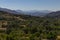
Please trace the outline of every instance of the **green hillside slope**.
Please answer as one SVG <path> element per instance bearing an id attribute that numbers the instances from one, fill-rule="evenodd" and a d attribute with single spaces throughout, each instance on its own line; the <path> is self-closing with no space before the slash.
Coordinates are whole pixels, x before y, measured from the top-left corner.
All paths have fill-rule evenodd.
<path id="1" fill-rule="evenodd" d="M 19 15 L 8 13 L 9 12 L 0 11 L 0 40 L 44 40 L 44 39 L 48 40 L 46 39 L 51 40 L 56 40 L 57 38 L 58 36 L 59 38 L 60 32 L 60 19 L 54 18 L 49 18 L 41 17 L 37 17 L 26 15 Z"/>

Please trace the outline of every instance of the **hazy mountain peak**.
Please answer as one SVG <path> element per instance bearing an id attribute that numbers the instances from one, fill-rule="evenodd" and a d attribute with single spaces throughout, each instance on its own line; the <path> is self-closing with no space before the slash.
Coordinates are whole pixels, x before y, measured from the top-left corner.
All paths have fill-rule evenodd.
<path id="1" fill-rule="evenodd" d="M 27 11 L 17 10 L 13 10 L 5 8 L 0 8 L 0 11 L 5 11 L 11 13 L 20 15 L 21 14 L 29 15 L 34 16 L 43 16 L 53 11 L 45 10 L 33 10 Z"/>

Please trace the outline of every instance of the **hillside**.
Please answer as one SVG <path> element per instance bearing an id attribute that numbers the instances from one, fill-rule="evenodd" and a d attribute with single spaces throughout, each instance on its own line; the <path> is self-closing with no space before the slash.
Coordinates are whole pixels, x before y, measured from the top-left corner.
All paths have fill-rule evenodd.
<path id="1" fill-rule="evenodd" d="M 0 11 L 0 39 L 3 40 L 44 40 L 42 39 L 51 40 L 55 40 L 58 38 L 56 37 L 60 35 L 60 17 L 58 20 L 55 18 L 50 18 L 42 17 L 38 17 L 26 15 L 20 15 L 14 14 L 4 11 Z M 55 14 L 55 13 L 54 12 L 54 14 Z"/>
<path id="2" fill-rule="evenodd" d="M 56 18 L 60 18 L 60 11 L 55 11 L 57 12 L 52 12 L 46 15 L 47 17 Z"/>

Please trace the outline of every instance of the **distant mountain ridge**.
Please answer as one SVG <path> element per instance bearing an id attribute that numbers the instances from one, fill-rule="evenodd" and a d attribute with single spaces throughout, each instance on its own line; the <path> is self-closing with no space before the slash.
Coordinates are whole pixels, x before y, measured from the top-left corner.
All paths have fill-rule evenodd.
<path id="1" fill-rule="evenodd" d="M 46 15 L 46 17 L 56 18 L 60 18 L 60 11 L 55 11 L 57 12 L 52 12 Z"/>
<path id="2" fill-rule="evenodd" d="M 11 13 L 16 14 L 19 13 L 14 10 L 9 9 L 5 8 L 0 8 L 0 11 L 5 11 Z"/>
<path id="3" fill-rule="evenodd" d="M 19 10 L 21 11 L 17 10 L 15 11 L 20 12 L 26 15 L 37 16 L 43 16 L 53 11 L 43 10 L 39 10 L 41 11 L 35 10 L 25 11 L 23 11 Z"/>
<path id="4" fill-rule="evenodd" d="M 49 16 L 53 17 L 54 16 L 60 16 L 60 11 L 55 12 L 47 10 L 39 10 L 41 11 L 37 10 L 26 11 L 18 10 L 13 10 L 5 8 L 0 8 L 0 11 L 5 11 L 9 13 L 21 15 L 20 14 L 24 15 L 22 14 L 27 15 L 36 16 L 41 17 L 46 16 L 50 17 Z"/>

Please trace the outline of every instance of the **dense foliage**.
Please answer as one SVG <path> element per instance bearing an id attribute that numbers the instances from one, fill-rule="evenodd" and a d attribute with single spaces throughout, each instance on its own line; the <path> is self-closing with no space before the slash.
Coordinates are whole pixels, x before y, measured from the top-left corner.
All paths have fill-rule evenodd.
<path id="1" fill-rule="evenodd" d="M 41 40 L 45 39 L 48 40 L 46 39 L 51 40 L 56 40 L 57 36 L 60 35 L 60 19 L 54 18 L 38 17 L 36 17 L 25 15 L 19 15 L 11 14 L 7 12 L 0 11 L 0 40 Z"/>

